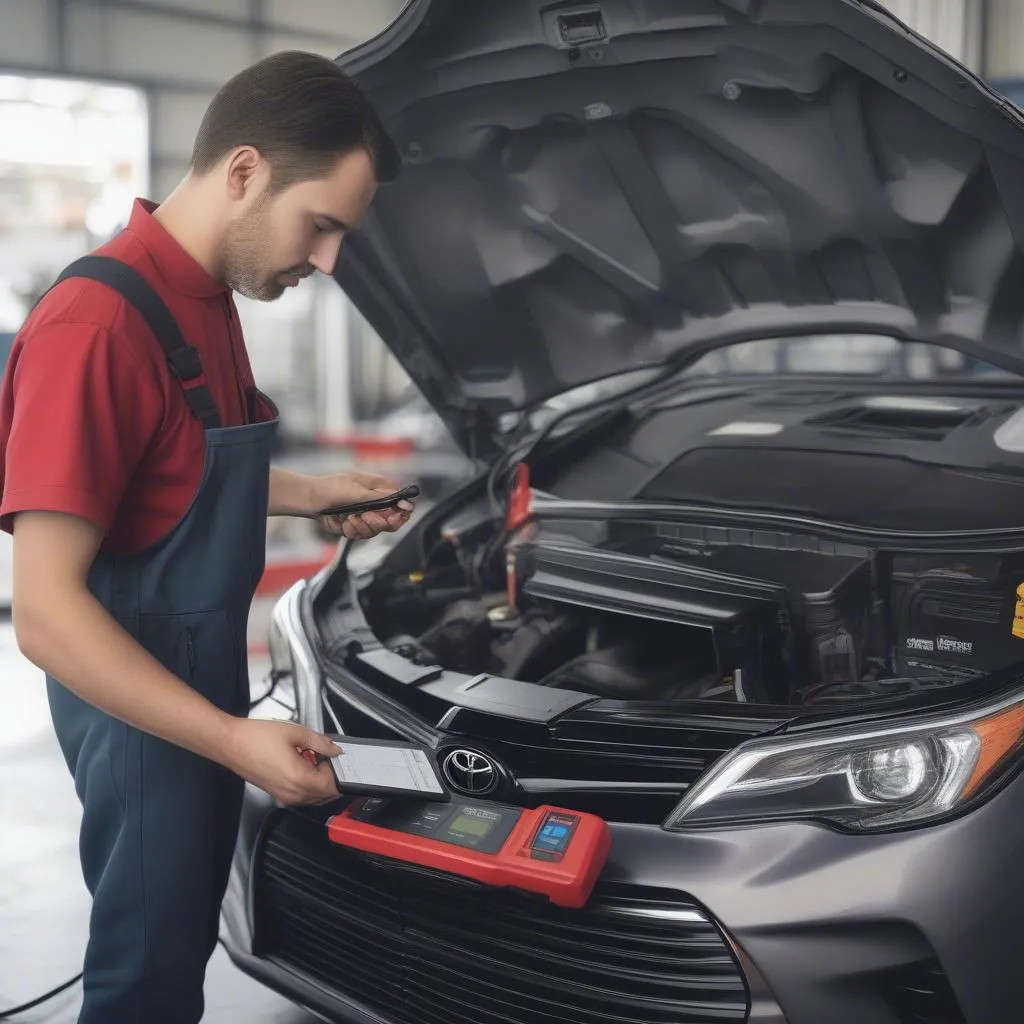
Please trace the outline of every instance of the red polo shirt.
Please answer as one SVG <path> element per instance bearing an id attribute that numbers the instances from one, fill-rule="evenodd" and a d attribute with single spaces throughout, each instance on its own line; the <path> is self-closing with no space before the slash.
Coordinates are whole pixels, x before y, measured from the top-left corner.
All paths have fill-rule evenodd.
<path id="1" fill-rule="evenodd" d="M 60 511 L 89 519 L 105 531 L 105 547 L 114 554 L 139 551 L 163 537 L 187 510 L 198 486 L 204 463 L 204 430 L 185 403 L 181 384 L 170 372 L 163 353 L 140 314 L 109 287 L 86 279 L 71 279 L 54 288 L 32 312 L 15 339 L 0 390 L 0 528 L 11 532 L 13 513 L 28 510 Z M 156 289 L 177 321 L 187 342 L 197 348 L 224 427 L 247 422 L 246 392 L 255 385 L 230 289 L 214 279 L 168 234 L 152 214 L 157 205 L 141 200 L 135 202 L 127 228 L 97 251 L 132 265 Z"/>

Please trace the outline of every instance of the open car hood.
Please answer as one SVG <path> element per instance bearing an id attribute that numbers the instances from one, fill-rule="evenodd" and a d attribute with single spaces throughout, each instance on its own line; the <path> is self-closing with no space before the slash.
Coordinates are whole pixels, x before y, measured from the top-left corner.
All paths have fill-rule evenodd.
<path id="1" fill-rule="evenodd" d="M 856 332 L 941 344 L 1014 372 L 1024 372 L 1024 121 L 1018 109 L 869 0 L 612 0 L 558 4 L 534 0 L 413 0 L 382 35 L 339 59 L 377 106 L 405 157 L 399 180 L 381 189 L 363 225 L 343 245 L 335 277 L 464 445 L 477 444 L 493 430 L 496 416 L 621 371 L 693 358 L 716 347 L 754 338 Z"/>

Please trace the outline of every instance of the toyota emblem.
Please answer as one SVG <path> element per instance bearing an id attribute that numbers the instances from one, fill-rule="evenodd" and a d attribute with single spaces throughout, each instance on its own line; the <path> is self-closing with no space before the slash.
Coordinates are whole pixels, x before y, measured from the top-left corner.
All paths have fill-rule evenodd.
<path id="1" fill-rule="evenodd" d="M 446 780 L 452 788 L 463 794 L 471 796 L 482 796 L 490 793 L 498 786 L 499 776 L 497 765 L 488 757 L 475 751 L 460 748 L 449 752 L 442 762 L 442 771 Z"/>

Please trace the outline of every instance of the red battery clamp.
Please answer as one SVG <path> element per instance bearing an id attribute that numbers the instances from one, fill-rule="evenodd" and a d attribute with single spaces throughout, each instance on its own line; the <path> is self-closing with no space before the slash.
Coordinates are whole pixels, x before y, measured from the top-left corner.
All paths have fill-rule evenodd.
<path id="1" fill-rule="evenodd" d="M 513 887 L 546 896 L 554 904 L 575 909 L 585 906 L 610 850 L 610 833 L 606 822 L 594 815 L 545 805 L 532 810 L 484 801 L 453 799 L 450 803 L 420 802 L 382 797 L 359 798 L 327 822 L 330 841 L 367 853 L 473 879 L 485 885 Z"/>

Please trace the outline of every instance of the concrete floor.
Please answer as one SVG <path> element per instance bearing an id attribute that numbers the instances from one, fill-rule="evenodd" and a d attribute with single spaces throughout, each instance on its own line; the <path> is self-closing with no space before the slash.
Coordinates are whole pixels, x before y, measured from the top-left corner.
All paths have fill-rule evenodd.
<path id="1" fill-rule="evenodd" d="M 76 841 L 81 808 L 52 732 L 41 673 L 19 654 L 9 622 L 0 624 L 0 684 L 3 711 L 0 715 L 0 1012 L 33 999 L 78 973 L 87 937 L 89 897 L 81 878 Z M 209 967 L 206 989 L 207 1009 L 202 1021 L 217 1024 L 310 1024 L 316 1019 L 239 973 L 219 947 Z M 78 984 L 45 1005 L 12 1019 L 27 1024 L 74 1024 L 82 998 Z M 262 675 L 258 661 L 252 662 L 254 679 Z M 260 693 L 263 683 L 257 680 L 253 688 Z"/>

